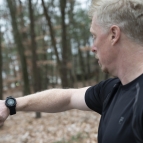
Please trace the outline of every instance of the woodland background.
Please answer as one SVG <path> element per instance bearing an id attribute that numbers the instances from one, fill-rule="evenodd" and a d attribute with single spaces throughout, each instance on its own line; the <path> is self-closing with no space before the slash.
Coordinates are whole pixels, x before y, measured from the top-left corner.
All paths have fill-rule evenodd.
<path id="1" fill-rule="evenodd" d="M 108 75 L 101 72 L 94 55 L 91 51 L 92 41 L 93 43 L 92 36 L 89 31 L 91 19 L 88 16 L 88 10 L 90 2 L 89 0 L 79 1 L 81 0 L 0 0 L 0 99 L 5 99 L 6 97 L 11 95 L 15 97 L 25 96 L 29 94 L 52 88 L 78 88 L 95 84 L 104 79 L 108 79 Z M 100 117 L 95 113 L 74 110 L 72 111 L 68 111 L 64 113 L 53 114 L 20 112 L 17 116 L 11 116 L 0 130 L 0 143 L 71 143 L 75 142 L 96 143 L 98 122 Z"/>

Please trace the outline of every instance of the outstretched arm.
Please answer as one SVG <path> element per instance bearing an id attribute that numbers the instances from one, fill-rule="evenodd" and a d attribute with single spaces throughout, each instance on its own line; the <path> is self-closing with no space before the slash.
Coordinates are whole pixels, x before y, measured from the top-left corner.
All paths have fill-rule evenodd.
<path id="1" fill-rule="evenodd" d="M 61 112 L 72 109 L 76 109 L 89 111 L 90 110 L 87 106 L 84 99 L 85 93 L 88 87 L 84 87 L 86 88 L 74 89 L 53 89 L 40 92 L 26 96 L 22 97 L 16 98 L 17 103 L 16 108 L 17 111 L 28 111 L 43 112 L 52 113 Z M 9 114 L 9 110 L 5 105 L 4 100 L 3 100 L 1 101 L 0 102 L 0 125 L 2 125 L 8 116 Z"/>
<path id="2" fill-rule="evenodd" d="M 17 101 L 17 108 L 16 106 L 17 111 L 33 111 L 44 112 L 53 113 L 60 112 L 72 109 L 89 110 L 89 109 L 86 105 L 84 98 L 85 93 L 87 89 L 87 86 L 86 88 L 74 89 L 53 89 L 40 92 L 27 96 L 21 97 L 16 99 Z"/>

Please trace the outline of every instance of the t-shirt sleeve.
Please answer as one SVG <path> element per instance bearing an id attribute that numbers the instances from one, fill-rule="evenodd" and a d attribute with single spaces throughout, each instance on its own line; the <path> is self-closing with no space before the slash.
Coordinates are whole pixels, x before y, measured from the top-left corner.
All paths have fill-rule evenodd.
<path id="1" fill-rule="evenodd" d="M 92 86 L 89 88 L 87 90 L 85 94 L 85 101 L 88 107 L 92 110 L 99 113 L 100 114 L 102 113 L 102 109 L 104 100 L 105 100 L 109 93 L 111 93 L 112 90 L 114 85 L 116 84 L 119 79 L 115 78 L 112 78 L 104 81 L 102 81 L 98 84 L 94 86 Z"/>

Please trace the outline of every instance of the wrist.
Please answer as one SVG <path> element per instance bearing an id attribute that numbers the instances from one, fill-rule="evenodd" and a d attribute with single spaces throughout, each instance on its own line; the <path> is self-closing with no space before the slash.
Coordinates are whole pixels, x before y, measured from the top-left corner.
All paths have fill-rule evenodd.
<path id="1" fill-rule="evenodd" d="M 26 101 L 25 98 L 26 97 L 18 97 L 20 98 L 16 98 L 17 103 L 16 106 L 16 111 L 26 111 L 26 107 L 28 106 Z"/>
<path id="2" fill-rule="evenodd" d="M 3 108 L 4 106 L 4 112 L 5 110 L 7 114 L 10 115 L 10 111 L 9 108 L 5 105 L 5 101 L 7 100 L 2 100 Z"/>

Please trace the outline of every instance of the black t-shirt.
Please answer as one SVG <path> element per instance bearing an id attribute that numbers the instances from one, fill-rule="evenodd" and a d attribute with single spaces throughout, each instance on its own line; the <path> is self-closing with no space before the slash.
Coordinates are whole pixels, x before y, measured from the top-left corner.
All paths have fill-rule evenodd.
<path id="1" fill-rule="evenodd" d="M 98 84 L 87 89 L 85 96 L 85 101 L 88 107 L 93 110 L 101 114 L 101 116 L 98 133 L 98 143 L 143 143 L 143 74 L 131 82 L 123 86 L 118 78 L 114 78 L 103 81 Z"/>

